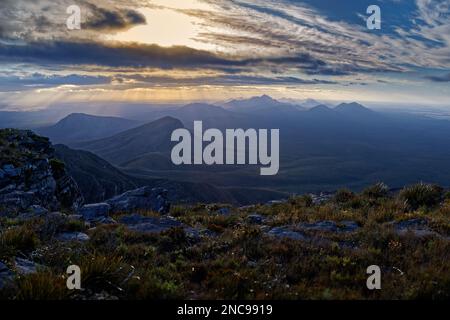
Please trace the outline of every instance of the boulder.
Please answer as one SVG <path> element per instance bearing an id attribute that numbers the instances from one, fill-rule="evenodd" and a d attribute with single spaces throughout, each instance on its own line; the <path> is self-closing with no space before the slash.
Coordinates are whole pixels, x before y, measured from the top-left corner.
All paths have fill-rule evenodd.
<path id="1" fill-rule="evenodd" d="M 310 231 L 329 232 L 342 233 L 353 232 L 359 229 L 359 225 L 353 221 L 342 221 L 337 223 L 333 221 L 319 221 L 312 223 L 305 223 L 298 225 L 301 229 Z"/>
<path id="2" fill-rule="evenodd" d="M 251 224 L 260 224 L 264 223 L 265 219 L 262 215 L 256 214 L 252 214 L 247 216 L 247 221 Z"/>
<path id="3" fill-rule="evenodd" d="M 416 218 L 418 219 L 412 219 L 406 220 L 399 222 L 394 223 L 394 228 L 397 234 L 401 235 L 405 235 L 409 233 L 417 237 L 438 236 L 440 237 L 440 234 L 430 229 L 428 223 L 427 219 Z"/>
<path id="4" fill-rule="evenodd" d="M 38 269 L 40 266 L 37 264 L 29 260 L 16 257 L 15 260 L 15 268 L 18 274 L 25 275 L 36 273 Z"/>
<path id="5" fill-rule="evenodd" d="M 22 172 L 21 168 L 15 168 L 13 165 L 9 164 L 3 166 L 3 172 L 4 172 L 6 176 L 11 177 L 16 177 L 20 176 L 21 172 Z"/>
<path id="6" fill-rule="evenodd" d="M 8 215 L 14 215 L 26 211 L 30 206 L 38 205 L 50 211 L 56 211 L 62 208 L 75 208 L 80 205 L 83 199 L 77 185 L 67 173 L 63 163 L 56 159 L 54 150 L 48 139 L 38 136 L 31 131 L 11 129 L 0 129 L 0 133 L 3 139 L 11 143 L 0 144 L 0 160 L 2 164 L 0 175 L 0 205 Z"/>
<path id="7" fill-rule="evenodd" d="M 32 219 L 46 215 L 48 212 L 48 210 L 38 205 L 33 205 L 29 207 L 27 212 L 22 213 L 17 216 L 17 219 L 21 221 L 24 221 Z"/>
<path id="8" fill-rule="evenodd" d="M 119 223 L 126 225 L 128 229 L 138 232 L 147 233 L 160 233 L 168 230 L 174 228 L 182 227 L 189 236 L 199 237 L 200 233 L 199 231 L 184 224 L 172 217 L 147 217 L 136 214 L 132 214 L 134 215 L 125 216 L 120 219 Z"/>
<path id="9" fill-rule="evenodd" d="M 0 260 L 0 290 L 4 288 L 13 282 L 14 276 L 13 272 L 3 263 Z"/>
<path id="10" fill-rule="evenodd" d="M 111 210 L 111 206 L 107 203 L 98 203 L 96 204 L 90 204 L 82 206 L 78 211 L 79 214 L 86 220 L 94 220 L 99 219 L 99 218 L 108 216 Z"/>
<path id="11" fill-rule="evenodd" d="M 170 209 L 170 204 L 167 197 L 167 190 L 162 188 L 152 188 L 147 186 L 138 189 L 132 190 L 106 201 L 111 207 L 112 211 L 117 212 L 126 212 L 136 210 L 145 210 L 152 211 L 164 214 L 168 213 Z"/>
<path id="12" fill-rule="evenodd" d="M 56 236 L 56 239 L 60 241 L 67 242 L 75 241 L 80 242 L 84 242 L 89 241 L 90 237 L 86 234 L 81 232 L 64 232 L 66 233 L 62 233 Z"/>
<path id="13" fill-rule="evenodd" d="M 275 227 L 271 229 L 268 233 L 268 235 L 283 239 L 299 240 L 304 241 L 309 239 L 302 233 L 298 231 L 293 230 L 290 226 L 282 226 L 280 227 Z"/>
<path id="14" fill-rule="evenodd" d="M 226 207 L 218 209 L 215 213 L 219 215 L 225 215 L 223 216 L 230 215 L 231 211 L 231 209 Z"/>

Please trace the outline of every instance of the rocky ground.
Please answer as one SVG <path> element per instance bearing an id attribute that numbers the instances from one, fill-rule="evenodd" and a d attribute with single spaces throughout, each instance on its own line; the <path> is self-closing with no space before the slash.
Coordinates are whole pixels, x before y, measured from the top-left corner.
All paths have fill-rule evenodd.
<path id="1" fill-rule="evenodd" d="M 0 165 L 0 299 L 7 299 L 252 299 L 448 299 L 450 294 L 450 196 L 437 186 L 418 184 L 392 194 L 383 183 L 370 187 L 358 195 L 343 189 L 334 194 L 306 195 L 254 206 L 238 207 L 222 204 L 177 205 L 169 203 L 167 191 L 161 188 L 144 187 L 130 191 L 101 203 L 84 204 L 76 185 L 65 171 L 64 164 L 57 160 L 48 141 L 25 131 L 3 131 L 0 135 L 1 160 Z M 382 269 L 382 290 L 371 291 L 366 288 L 366 267 L 376 264 Z M 66 269 L 70 264 L 81 267 L 82 290 L 68 290 Z"/>

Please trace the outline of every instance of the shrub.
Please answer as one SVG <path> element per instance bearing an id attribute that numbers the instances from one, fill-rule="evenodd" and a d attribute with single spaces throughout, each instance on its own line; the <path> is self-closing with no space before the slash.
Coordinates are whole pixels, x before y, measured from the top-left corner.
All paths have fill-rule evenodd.
<path id="1" fill-rule="evenodd" d="M 25 252 L 29 252 L 33 250 L 37 247 L 39 240 L 36 235 L 34 231 L 30 227 L 26 226 L 21 226 L 19 227 L 15 227 L 5 231 L 0 236 L 0 256 L 8 256 L 15 255 L 18 251 Z"/>
<path id="2" fill-rule="evenodd" d="M 15 298 L 19 300 L 63 300 L 69 298 L 69 291 L 66 286 L 65 279 L 52 273 L 47 271 L 48 272 L 39 272 L 22 277 L 17 282 L 17 293 Z"/>
<path id="3" fill-rule="evenodd" d="M 367 197 L 376 199 L 384 197 L 388 195 L 389 189 L 387 185 L 381 182 L 379 182 L 374 185 L 364 189 L 362 194 Z"/>
<path id="4" fill-rule="evenodd" d="M 54 158 L 49 161 L 53 174 L 56 180 L 57 179 L 61 177 L 65 174 L 65 164 L 61 160 Z"/>
<path id="5" fill-rule="evenodd" d="M 403 188 L 399 195 L 400 199 L 406 203 L 410 209 L 415 210 L 421 207 L 430 207 L 435 206 L 439 204 L 442 198 L 443 189 L 439 186 L 435 185 L 431 185 L 422 183 Z"/>
<path id="6" fill-rule="evenodd" d="M 312 196 L 308 194 L 305 195 L 297 196 L 289 198 L 289 202 L 290 204 L 302 207 L 312 207 L 314 203 L 313 200 Z"/>
<path id="7" fill-rule="evenodd" d="M 334 196 L 334 198 L 335 202 L 340 203 L 346 203 L 353 199 L 355 195 L 354 193 L 347 189 L 339 189 Z"/>
<path id="8" fill-rule="evenodd" d="M 121 291 L 121 287 L 130 272 L 131 269 L 124 263 L 122 258 L 114 255 L 109 256 L 97 255 L 83 257 L 79 264 L 81 269 L 82 279 L 82 285 L 84 288 L 88 288 L 94 291 L 99 292 L 103 290 L 116 290 Z"/>

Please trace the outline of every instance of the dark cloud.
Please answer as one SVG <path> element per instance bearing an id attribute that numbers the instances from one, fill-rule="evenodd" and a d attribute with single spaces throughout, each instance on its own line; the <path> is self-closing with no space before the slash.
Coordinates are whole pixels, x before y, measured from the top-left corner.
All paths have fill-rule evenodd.
<path id="1" fill-rule="evenodd" d="M 145 24 L 147 19 L 140 13 L 136 11 L 127 9 L 117 10 L 102 8 L 92 4 L 90 4 L 90 11 L 92 16 L 83 24 L 83 28 L 98 30 L 121 30 L 130 28 L 136 25 Z"/>
<path id="2" fill-rule="evenodd" d="M 137 81 L 136 85 L 149 84 L 156 84 L 165 86 L 194 85 L 202 85 L 206 83 L 209 85 L 303 85 L 326 84 L 334 84 L 337 82 L 315 79 L 303 79 L 295 77 L 268 77 L 253 75 L 223 75 L 211 77 L 212 76 L 201 76 L 193 78 L 180 79 L 172 78 L 168 76 L 151 76 L 135 75 L 133 76 L 124 76 L 124 79 L 131 79 Z M 125 82 L 123 78 L 121 82 Z"/>
<path id="3" fill-rule="evenodd" d="M 211 53 L 186 47 L 178 47 L 164 48 L 157 45 L 127 45 L 123 44 L 109 45 L 92 42 L 66 42 L 56 41 L 54 42 L 34 42 L 23 45 L 12 45 L 0 44 L 0 57 L 6 62 L 32 62 L 30 63 L 50 62 L 53 64 L 62 64 L 69 65 L 90 64 L 114 67 L 124 66 L 129 67 L 155 67 L 167 69 L 181 67 L 224 66 L 243 65 L 243 62 L 228 60 L 217 56 Z"/>
<path id="4" fill-rule="evenodd" d="M 0 90 L 5 91 L 14 91 L 18 89 L 32 89 L 37 87 L 41 88 L 58 86 L 59 85 L 99 85 L 111 83 L 111 77 L 78 75 L 74 74 L 62 76 L 60 75 L 46 75 L 38 73 L 35 73 L 27 77 L 9 76 L 0 76 Z"/>
<path id="5" fill-rule="evenodd" d="M 288 67 L 297 69 L 311 75 L 339 75 L 348 74 L 350 70 L 340 70 L 329 66 L 323 61 L 306 54 L 300 54 L 290 57 L 235 59 L 230 57 L 220 56 L 211 52 L 199 50 L 181 46 L 166 48 L 156 45 L 134 44 L 106 44 L 91 42 L 56 42 L 32 42 L 25 45 L 14 45 L 0 44 L 0 57 L 6 62 L 14 62 L 19 63 L 23 62 L 40 64 L 49 63 L 56 65 L 73 65 L 88 64 L 112 67 L 132 67 L 136 68 L 147 67 L 152 67 L 164 69 L 187 68 L 193 68 L 214 69 L 233 74 L 245 71 L 257 71 Z"/>
<path id="6" fill-rule="evenodd" d="M 425 77 L 425 78 L 434 82 L 450 82 L 450 73 L 440 76 L 429 76 Z"/>

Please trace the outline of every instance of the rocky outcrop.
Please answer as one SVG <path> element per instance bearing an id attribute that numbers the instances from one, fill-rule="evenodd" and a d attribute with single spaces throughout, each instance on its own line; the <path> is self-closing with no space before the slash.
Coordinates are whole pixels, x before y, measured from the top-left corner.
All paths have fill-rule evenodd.
<path id="1" fill-rule="evenodd" d="M 106 203 L 110 205 L 113 212 L 127 212 L 135 210 L 147 210 L 157 212 L 163 214 L 167 214 L 170 209 L 170 203 L 167 197 L 167 190 L 162 188 L 153 188 L 148 186 L 126 192 L 123 194 L 106 201 Z"/>
<path id="2" fill-rule="evenodd" d="M 5 129 L 0 131 L 0 213 L 9 214 L 25 213 L 33 209 L 33 206 L 39 206 L 53 212 L 62 208 L 77 208 L 82 204 L 83 199 L 76 183 L 65 171 L 64 163 L 55 159 L 54 150 L 48 139 L 36 135 L 32 132 L 25 130 Z"/>
<path id="3" fill-rule="evenodd" d="M 143 210 L 144 211 L 150 211 L 162 214 L 168 214 L 170 207 L 170 203 L 167 197 L 167 190 L 160 188 L 144 187 L 126 192 L 103 203 L 87 204 L 78 209 L 78 213 L 82 218 L 84 220 L 89 222 L 106 224 L 107 223 L 115 223 L 115 221 L 109 216 L 114 213 L 123 213 Z"/>
<path id="4" fill-rule="evenodd" d="M 175 228 L 182 228 L 189 237 L 196 238 L 200 238 L 201 231 L 188 226 L 182 223 L 174 218 L 169 216 L 157 217 L 149 217 L 143 216 L 136 214 L 132 214 L 134 215 L 125 216 L 120 219 L 118 223 L 125 225 L 130 230 L 141 233 L 154 233 L 158 234 L 165 231 Z"/>
<path id="5" fill-rule="evenodd" d="M 109 214 L 111 210 L 111 206 L 109 204 L 105 203 L 99 203 L 95 204 L 91 204 L 85 205 L 77 212 L 86 220 L 94 220 L 98 219 L 102 217 L 107 217 Z"/>
<path id="6" fill-rule="evenodd" d="M 0 260 L 0 290 L 9 285 L 12 283 L 14 277 L 14 273 L 3 263 Z"/>

